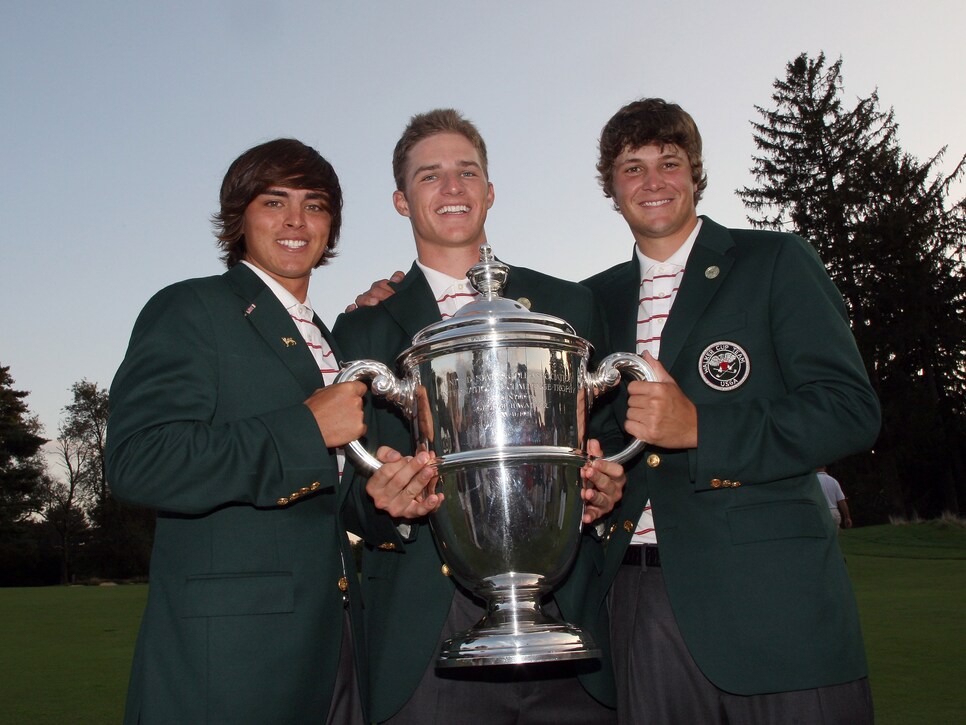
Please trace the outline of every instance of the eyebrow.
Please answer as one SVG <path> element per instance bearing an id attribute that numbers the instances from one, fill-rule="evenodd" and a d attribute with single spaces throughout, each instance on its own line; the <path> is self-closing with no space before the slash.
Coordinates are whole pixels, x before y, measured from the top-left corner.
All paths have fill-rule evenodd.
<path id="1" fill-rule="evenodd" d="M 672 152 L 664 153 L 661 154 L 660 158 L 664 159 L 669 158 L 682 158 L 686 156 L 684 152 L 680 150 Z"/>
<path id="2" fill-rule="evenodd" d="M 676 151 L 674 152 L 662 153 L 658 156 L 658 160 L 677 159 L 685 158 L 683 152 Z M 633 156 L 622 160 L 618 163 L 621 165 L 625 165 L 629 163 L 642 163 L 644 159 L 638 156 Z"/>
<path id="3" fill-rule="evenodd" d="M 287 198 L 290 196 L 289 192 L 275 188 L 270 188 L 260 193 L 263 195 L 276 196 L 276 197 Z M 324 199 L 326 198 L 324 194 L 317 191 L 309 190 L 306 196 L 306 199 Z"/>
<path id="4" fill-rule="evenodd" d="M 414 178 L 421 173 L 429 171 L 436 171 L 442 168 L 442 164 L 438 163 L 421 166 L 421 167 L 414 169 L 410 178 Z M 478 162 L 470 160 L 462 160 L 456 162 L 456 165 L 462 168 L 476 168 L 482 172 L 482 167 Z"/>

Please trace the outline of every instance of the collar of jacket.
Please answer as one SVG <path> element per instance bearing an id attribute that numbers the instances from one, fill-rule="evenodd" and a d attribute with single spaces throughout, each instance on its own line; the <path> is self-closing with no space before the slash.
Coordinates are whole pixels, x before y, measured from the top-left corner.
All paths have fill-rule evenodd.
<path id="1" fill-rule="evenodd" d="M 246 265 L 238 264 L 227 271 L 223 276 L 229 286 L 239 298 L 239 314 L 244 316 L 258 334 L 298 381 L 307 397 L 323 385 L 322 377 L 315 359 L 306 345 L 294 321 L 273 292 Z M 316 315 L 315 322 L 330 345 L 334 342 L 326 329 Z M 337 357 L 339 351 L 333 348 Z M 290 344 L 293 339 L 297 344 Z"/>

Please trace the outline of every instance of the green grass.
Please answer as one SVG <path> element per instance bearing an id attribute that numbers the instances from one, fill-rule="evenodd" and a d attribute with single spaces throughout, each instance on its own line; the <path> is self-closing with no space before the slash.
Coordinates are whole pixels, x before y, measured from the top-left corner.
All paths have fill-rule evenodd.
<path id="1" fill-rule="evenodd" d="M 20 588 L 0 589 L 0 724 L 86 723 L 100 725 L 121 722 L 125 692 L 137 630 L 147 593 L 146 585 L 115 586 Z"/>
<path id="2" fill-rule="evenodd" d="M 966 527 L 929 521 L 917 524 L 868 527 L 842 532 L 841 541 L 859 605 L 870 668 L 877 725 L 941 725 L 966 722 L 966 688 L 962 682 L 966 669 Z"/>
<path id="3" fill-rule="evenodd" d="M 867 648 L 878 725 L 941 725 L 966 722 L 966 689 L 961 682 L 966 671 L 966 527 L 954 523 L 930 522 L 904 525 L 868 527 L 842 532 L 841 541 L 858 598 Z M 147 591 L 143 584 L 112 587 L 67 587 L 0 589 L 0 725 L 72 723 L 99 725 L 120 722 L 133 646 Z"/>

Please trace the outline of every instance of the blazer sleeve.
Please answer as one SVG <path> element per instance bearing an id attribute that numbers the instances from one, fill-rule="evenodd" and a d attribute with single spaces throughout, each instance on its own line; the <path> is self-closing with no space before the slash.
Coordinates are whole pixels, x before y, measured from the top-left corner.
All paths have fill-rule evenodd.
<path id="1" fill-rule="evenodd" d="M 218 416 L 219 396 L 242 396 L 244 391 L 223 391 L 224 350 L 220 349 L 225 332 L 218 330 L 204 300 L 193 287 L 182 283 L 161 291 L 148 303 L 135 324 L 127 354 L 112 384 L 106 455 L 108 480 L 112 491 L 119 500 L 177 513 L 202 514 L 232 502 L 274 507 L 280 498 L 306 487 L 314 490 L 335 484 L 338 465 L 323 441 L 310 410 L 300 401 L 279 407 L 267 405 L 263 413 L 223 420 Z M 264 379 L 250 379 L 248 390 L 264 385 Z"/>
<path id="2" fill-rule="evenodd" d="M 781 394 L 726 404 L 698 404 L 697 488 L 708 488 L 712 478 L 730 478 L 746 484 L 762 483 L 800 475 L 828 462 L 871 447 L 879 431 L 880 410 L 848 323 L 845 305 L 815 251 L 799 237 L 784 234 L 770 274 L 764 269 L 760 283 L 769 285 L 768 329 L 761 332 L 770 336 L 784 389 Z"/>
<path id="3" fill-rule="evenodd" d="M 403 550 L 406 541 L 411 539 L 418 530 L 417 522 L 405 522 L 406 538 L 400 531 L 392 517 L 377 508 L 365 489 L 369 475 L 356 469 L 348 481 L 349 486 L 343 510 L 343 518 L 349 530 L 360 537 L 368 544 L 375 547 L 391 545 L 393 549 Z M 369 331 L 369 339 L 377 340 L 391 338 L 383 326 L 378 324 L 352 325 L 353 316 L 344 313 L 339 315 L 333 327 L 333 335 L 347 362 L 362 359 L 373 359 L 371 355 L 367 358 L 366 351 L 381 348 L 376 344 L 371 344 L 361 337 L 363 331 Z M 366 437 L 361 441 L 373 454 L 380 445 L 388 445 L 406 454 L 411 444 L 408 439 L 385 439 L 379 422 L 391 414 L 386 410 L 376 411 L 371 392 L 366 396 L 365 409 Z M 371 318 L 377 315 L 376 310 L 368 309 L 355 314 L 356 319 L 360 316 Z M 380 360 L 393 368 L 392 361 Z"/>

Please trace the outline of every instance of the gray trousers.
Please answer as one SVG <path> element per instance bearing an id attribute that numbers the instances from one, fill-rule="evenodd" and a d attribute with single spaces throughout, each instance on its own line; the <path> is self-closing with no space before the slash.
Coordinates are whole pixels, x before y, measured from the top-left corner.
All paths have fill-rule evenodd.
<path id="1" fill-rule="evenodd" d="M 661 569 L 642 566 L 621 566 L 611 591 L 611 634 L 618 699 L 618 722 L 624 725 L 832 725 L 872 725 L 874 718 L 870 688 L 866 678 L 846 684 L 800 691 L 749 696 L 734 695 L 720 690 L 707 680 L 694 662 L 682 639 L 671 610 Z"/>
<path id="2" fill-rule="evenodd" d="M 360 693 L 355 669 L 350 622 L 346 612 L 343 623 L 343 635 L 341 645 L 339 665 L 329 710 L 326 720 L 326 725 L 364 725 Z"/>
<path id="3" fill-rule="evenodd" d="M 616 721 L 615 711 L 601 704 L 585 691 L 577 677 L 584 667 L 597 668 L 596 660 L 539 664 L 437 669 L 434 660 L 429 663 L 414 694 L 401 710 L 384 722 L 393 725 L 452 725 L 456 723 L 480 723 L 484 725 L 613 725 Z M 486 611 L 461 590 L 457 590 L 440 641 L 472 627 Z M 556 606 L 550 603 L 545 610 L 554 616 L 558 614 Z"/>

